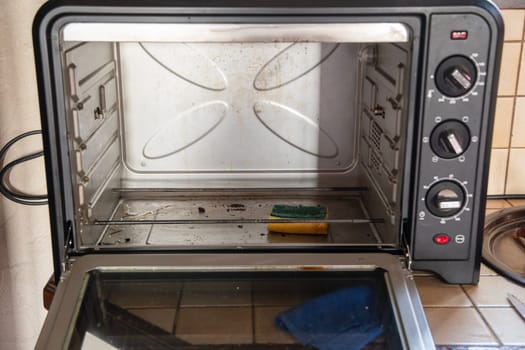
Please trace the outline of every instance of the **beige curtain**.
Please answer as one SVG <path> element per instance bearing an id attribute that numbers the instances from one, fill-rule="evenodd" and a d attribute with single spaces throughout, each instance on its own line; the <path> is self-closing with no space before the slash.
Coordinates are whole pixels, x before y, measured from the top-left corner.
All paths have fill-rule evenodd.
<path id="1" fill-rule="evenodd" d="M 13 203 L 0 195 L 0 349 L 33 349 L 46 314 L 42 304 L 42 289 L 52 272 L 50 232 L 47 206 L 29 207 Z M 25 131 L 41 128 L 37 97 L 31 30 L 34 15 L 44 0 L 0 0 L 0 145 L 4 145 L 11 138 Z M 29 193 L 45 193 L 45 174 L 43 162 L 41 158 L 22 165 L 11 173 L 10 180 L 16 187 Z M 41 149 L 41 137 L 33 136 L 15 147 L 8 155 L 7 161 L 24 154 Z"/>

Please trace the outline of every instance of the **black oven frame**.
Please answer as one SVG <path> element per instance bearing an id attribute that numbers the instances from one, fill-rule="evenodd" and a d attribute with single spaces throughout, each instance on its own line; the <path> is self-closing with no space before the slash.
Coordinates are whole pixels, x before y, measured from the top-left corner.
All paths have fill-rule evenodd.
<path id="1" fill-rule="evenodd" d="M 408 108 L 407 134 L 402 199 L 400 241 L 404 243 L 397 249 L 387 248 L 383 250 L 398 255 L 408 254 L 413 268 L 433 270 L 452 282 L 476 283 L 479 275 L 483 222 L 493 119 L 489 117 L 484 118 L 480 148 L 483 156 L 478 163 L 473 224 L 474 238 L 470 247 L 468 260 L 412 260 L 410 256 L 415 237 L 414 231 L 416 190 L 419 174 L 418 160 L 421 152 L 421 124 L 416 116 L 423 115 L 424 78 L 427 67 L 427 54 L 429 39 L 429 24 L 431 16 L 436 13 L 474 13 L 482 17 L 488 22 L 494 36 L 491 40 L 490 60 L 492 67 L 498 67 L 502 45 L 502 21 L 497 9 L 492 3 L 484 1 L 427 1 L 424 6 L 418 1 L 346 1 L 280 1 L 273 4 L 263 1 L 252 1 L 248 3 L 240 1 L 165 1 L 157 0 L 145 3 L 140 1 L 112 1 L 53 1 L 43 6 L 35 18 L 33 32 L 46 164 L 55 276 L 57 281 L 65 270 L 70 257 L 100 253 L 96 249 L 78 250 L 73 240 L 74 220 L 75 216 L 66 132 L 62 72 L 60 68 L 59 29 L 65 23 L 72 21 L 156 21 L 165 20 L 171 16 L 190 20 L 215 21 L 240 21 L 247 22 L 255 16 L 277 21 L 286 18 L 315 18 L 326 21 L 344 17 L 348 19 L 364 22 L 375 21 L 393 21 L 406 23 L 413 31 L 413 72 L 410 76 L 410 94 Z M 485 115 L 494 116 L 498 71 L 491 73 L 491 83 L 485 88 Z M 131 248 L 126 250 L 104 250 L 104 253 L 118 254 L 133 253 L 209 253 L 209 250 L 178 250 L 161 248 L 148 250 Z M 328 247 L 298 248 L 265 248 L 264 252 L 348 252 L 347 248 Z M 376 248 L 360 248 L 352 252 L 378 252 Z M 262 252 L 259 248 L 241 250 L 243 254 Z M 240 250 L 219 250 L 212 253 L 240 253 Z"/>

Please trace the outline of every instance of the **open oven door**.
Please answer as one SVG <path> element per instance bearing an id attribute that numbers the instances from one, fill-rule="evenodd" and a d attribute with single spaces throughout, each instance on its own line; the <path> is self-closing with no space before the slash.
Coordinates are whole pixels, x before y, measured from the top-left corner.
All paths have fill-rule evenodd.
<path id="1" fill-rule="evenodd" d="M 434 349 L 432 338 L 412 276 L 398 257 L 388 254 L 346 254 L 342 253 L 320 254 L 194 254 L 88 255 L 77 259 L 61 281 L 35 349 L 340 349 Z"/>

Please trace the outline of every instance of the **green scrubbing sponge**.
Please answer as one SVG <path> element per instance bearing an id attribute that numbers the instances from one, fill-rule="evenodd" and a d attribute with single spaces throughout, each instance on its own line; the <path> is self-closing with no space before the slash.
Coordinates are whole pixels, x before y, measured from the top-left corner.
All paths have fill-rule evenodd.
<path id="1" fill-rule="evenodd" d="M 270 218 L 295 219 L 299 219 L 303 220 L 308 219 L 318 220 L 327 218 L 327 208 L 323 206 L 313 206 L 291 205 L 278 204 L 273 206 Z M 268 230 L 272 232 L 288 233 L 293 234 L 327 234 L 328 230 L 328 223 L 306 223 L 272 223 L 268 224 Z"/>

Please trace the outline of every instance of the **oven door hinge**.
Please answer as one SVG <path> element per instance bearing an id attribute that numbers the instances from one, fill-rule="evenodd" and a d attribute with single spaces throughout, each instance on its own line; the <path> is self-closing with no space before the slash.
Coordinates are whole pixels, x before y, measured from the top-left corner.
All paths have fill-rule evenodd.
<path id="1" fill-rule="evenodd" d="M 64 243 L 64 249 L 62 259 L 62 273 L 66 272 L 70 267 L 69 257 L 70 253 L 73 249 L 73 225 L 71 221 L 67 221 L 66 226 L 66 231 Z"/>
<path id="2" fill-rule="evenodd" d="M 405 233 L 406 231 L 404 228 L 402 234 L 401 232 L 401 237 L 402 247 L 404 252 L 405 258 L 405 263 L 408 270 L 411 271 L 412 259 L 412 255 L 410 246 L 407 241 L 407 237 Z"/>
<path id="3" fill-rule="evenodd" d="M 411 267 L 412 263 L 412 257 L 410 249 L 411 248 L 407 245 L 405 248 L 405 254 L 406 262 L 406 266 L 409 271 L 412 271 Z"/>

